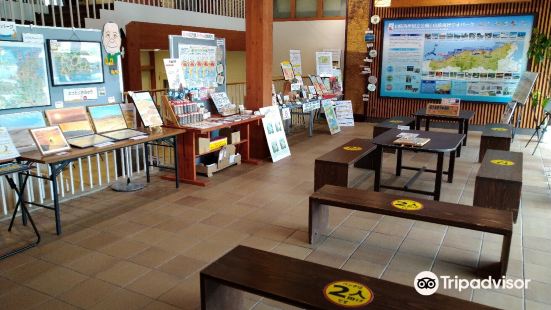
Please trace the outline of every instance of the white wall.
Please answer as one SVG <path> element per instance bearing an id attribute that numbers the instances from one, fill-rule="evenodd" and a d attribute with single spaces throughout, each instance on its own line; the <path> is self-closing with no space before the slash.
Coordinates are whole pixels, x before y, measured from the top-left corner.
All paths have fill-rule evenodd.
<path id="1" fill-rule="evenodd" d="M 177 25 L 223 29 L 241 31 L 245 31 L 245 19 L 201 13 L 158 7 L 115 1 L 114 6 L 114 10 L 100 10 L 100 19 L 95 20 L 86 18 L 85 20 L 87 28 L 92 28 L 101 29 L 104 23 L 111 21 L 116 23 L 123 28 L 132 21 Z"/>
<path id="2" fill-rule="evenodd" d="M 273 31 L 273 76 L 282 76 L 280 66 L 280 62 L 284 60 L 289 60 L 289 50 L 294 49 L 301 50 L 303 75 L 316 74 L 315 63 L 315 51 L 321 51 L 325 48 L 339 49 L 344 50 L 345 44 L 345 34 L 346 20 L 319 20 L 317 21 L 298 21 L 274 22 Z"/>

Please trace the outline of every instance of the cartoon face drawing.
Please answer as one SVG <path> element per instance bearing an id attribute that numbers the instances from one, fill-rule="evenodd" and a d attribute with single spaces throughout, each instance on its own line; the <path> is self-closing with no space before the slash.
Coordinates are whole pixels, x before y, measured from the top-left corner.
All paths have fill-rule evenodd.
<path id="1" fill-rule="evenodd" d="M 120 53 L 121 49 L 121 37 L 118 25 L 115 23 L 109 22 L 104 25 L 103 30 L 103 44 L 105 49 L 107 53 L 112 54 Z"/>

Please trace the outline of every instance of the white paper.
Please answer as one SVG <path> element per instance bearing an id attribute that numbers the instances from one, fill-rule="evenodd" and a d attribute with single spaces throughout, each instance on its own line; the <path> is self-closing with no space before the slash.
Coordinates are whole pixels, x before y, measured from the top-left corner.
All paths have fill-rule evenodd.
<path id="1" fill-rule="evenodd" d="M 279 108 L 275 106 L 271 106 L 265 107 L 259 109 L 260 113 L 264 115 L 262 121 L 268 145 L 273 162 L 276 162 L 282 159 L 291 155 L 290 148 L 288 144 L 279 110 Z"/>
<path id="2" fill-rule="evenodd" d="M 291 119 L 291 115 L 290 110 L 289 108 L 283 108 L 282 111 L 282 118 L 283 120 L 287 120 Z"/>
<path id="3" fill-rule="evenodd" d="M 292 65 L 295 75 L 299 75 L 302 76 L 302 72 L 301 55 L 301 51 L 299 50 L 290 50 L 290 61 Z"/>
<path id="4" fill-rule="evenodd" d="M 22 33 L 22 36 L 23 42 L 30 43 L 43 44 L 44 42 L 44 37 L 42 34 L 34 33 Z"/>
<path id="5" fill-rule="evenodd" d="M 67 88 L 63 89 L 64 101 L 67 102 L 80 102 L 90 100 L 97 100 L 98 98 L 98 91 L 96 87 L 87 87 L 85 88 Z"/>
<path id="6" fill-rule="evenodd" d="M 352 102 L 348 100 L 349 101 L 336 101 L 335 104 L 335 110 L 339 126 L 344 127 L 353 127 L 354 125 L 354 120 Z"/>
<path id="7" fill-rule="evenodd" d="M 6 160 L 10 160 L 19 157 L 20 155 L 15 146 L 8 131 L 6 127 L 0 127 L 0 160 L 4 161 Z"/>
<path id="8" fill-rule="evenodd" d="M 64 106 L 64 102 L 62 101 L 56 101 L 55 103 L 55 107 L 56 109 L 63 108 Z"/>
<path id="9" fill-rule="evenodd" d="M 182 78 L 181 61 L 178 59 L 164 59 L 165 70 L 169 86 L 170 89 L 177 90 L 186 86 Z"/>
<path id="10" fill-rule="evenodd" d="M 333 76 L 332 52 L 316 52 L 316 71 L 318 76 L 323 77 L 329 77 Z"/>

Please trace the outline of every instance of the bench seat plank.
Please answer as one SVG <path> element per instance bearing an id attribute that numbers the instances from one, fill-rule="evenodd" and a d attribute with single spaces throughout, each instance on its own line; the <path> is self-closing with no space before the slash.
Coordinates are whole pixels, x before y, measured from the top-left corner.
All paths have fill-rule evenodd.
<path id="1" fill-rule="evenodd" d="M 486 306 L 439 294 L 426 297 L 418 294 L 413 287 L 406 286 L 357 274 L 351 272 L 297 259 L 242 246 L 238 246 L 216 261 L 201 271 L 202 309 L 214 309 L 209 306 L 209 296 L 205 296 L 208 286 L 214 283 L 255 294 L 298 307 L 309 309 L 343 309 L 343 307 L 330 303 L 323 295 L 323 289 L 329 283 L 340 280 L 347 280 L 361 283 L 367 286 L 373 291 L 374 297 L 370 304 L 355 309 L 493 309 Z M 235 309 L 230 300 L 226 299 L 222 309 Z"/>

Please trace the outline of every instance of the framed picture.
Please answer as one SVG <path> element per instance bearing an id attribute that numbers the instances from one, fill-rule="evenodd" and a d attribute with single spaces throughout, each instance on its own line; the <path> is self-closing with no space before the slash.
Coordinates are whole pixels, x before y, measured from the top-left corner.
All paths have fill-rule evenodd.
<path id="1" fill-rule="evenodd" d="M 93 128 L 92 127 L 85 107 L 77 107 L 73 108 L 53 109 L 45 111 L 46 117 L 50 126 L 54 126 L 58 125 L 61 129 L 66 138 L 70 138 L 94 134 Z"/>
<path id="2" fill-rule="evenodd" d="M 96 84 L 104 82 L 104 77 L 102 53 L 102 47 L 100 42 L 71 41 L 51 40 L 47 40 L 50 63 L 50 72 L 53 86 L 58 86 L 84 84 Z"/>
<path id="3" fill-rule="evenodd" d="M 88 110 L 97 133 L 101 133 L 106 132 L 124 129 L 128 128 L 120 106 L 119 104 L 112 104 L 108 105 L 90 106 L 89 105 Z"/>
<path id="4" fill-rule="evenodd" d="M 144 126 L 149 127 L 156 127 L 164 125 L 161 117 L 149 92 L 141 92 L 139 93 L 131 93 L 130 95 L 133 99 L 134 103 L 143 123 Z"/>
<path id="5" fill-rule="evenodd" d="M 47 155 L 65 151 L 70 150 L 70 146 L 66 140 L 59 126 L 52 126 L 48 127 L 34 129 L 30 129 L 30 132 L 35 143 L 39 150 L 42 155 Z"/>
<path id="6" fill-rule="evenodd" d="M 46 65 L 46 58 L 43 44 L 7 41 L 0 41 L 0 110 L 24 108 L 30 107 L 47 106 L 51 105 Z"/>
<path id="7" fill-rule="evenodd" d="M 0 127 L 6 127 L 19 152 L 24 152 L 37 149 L 36 148 L 28 129 L 46 127 L 46 124 L 43 113 L 39 111 L 32 111 L 30 112 L 26 112 L 6 114 L 0 115 Z"/>

